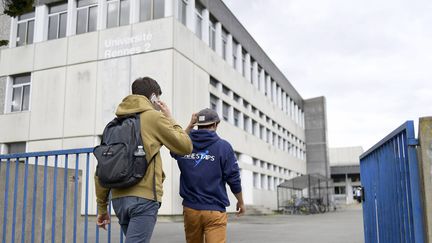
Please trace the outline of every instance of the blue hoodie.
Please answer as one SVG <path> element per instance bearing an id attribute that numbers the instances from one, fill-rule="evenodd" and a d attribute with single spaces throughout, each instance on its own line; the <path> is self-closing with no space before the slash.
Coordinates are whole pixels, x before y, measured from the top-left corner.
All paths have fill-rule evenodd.
<path id="1" fill-rule="evenodd" d="M 226 183 L 230 186 L 232 193 L 236 194 L 241 192 L 240 170 L 233 149 L 229 143 L 218 136 L 215 131 L 203 130 L 192 130 L 190 135 L 193 145 L 193 150 L 191 154 L 184 156 L 172 155 L 177 161 L 181 172 L 180 181 L 180 194 L 183 199 L 183 205 L 196 210 L 226 211 L 226 207 L 230 205 L 226 190 Z"/>

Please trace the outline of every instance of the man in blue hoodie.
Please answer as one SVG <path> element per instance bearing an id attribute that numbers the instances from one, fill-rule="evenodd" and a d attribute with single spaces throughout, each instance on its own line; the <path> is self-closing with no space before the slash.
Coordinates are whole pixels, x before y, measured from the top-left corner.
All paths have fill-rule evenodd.
<path id="1" fill-rule="evenodd" d="M 243 215 L 245 211 L 242 195 L 241 182 L 238 163 L 232 147 L 228 142 L 220 138 L 216 133 L 217 128 L 220 121 L 218 114 L 214 111 L 210 109 L 205 109 L 193 115 L 190 123 L 186 130 L 192 140 L 193 146 L 193 150 L 191 154 L 183 156 L 171 154 L 177 161 L 181 172 L 180 179 L 180 194 L 183 199 L 184 213 L 184 223 L 186 239 L 187 243 L 204 243 L 204 238 L 206 243 L 219 243 L 226 242 L 226 232 L 227 220 L 226 207 L 230 205 L 226 189 L 227 183 L 237 199 L 237 216 Z M 198 126 L 198 130 L 192 130 L 194 126 Z"/>

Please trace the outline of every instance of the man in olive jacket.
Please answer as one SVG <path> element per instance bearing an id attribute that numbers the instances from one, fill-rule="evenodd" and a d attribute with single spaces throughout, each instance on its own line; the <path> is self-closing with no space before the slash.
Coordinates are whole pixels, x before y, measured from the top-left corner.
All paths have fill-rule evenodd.
<path id="1" fill-rule="evenodd" d="M 111 190 L 113 207 L 120 224 L 123 232 L 126 236 L 126 243 L 145 243 L 149 242 L 156 222 L 157 213 L 160 206 L 163 193 L 163 183 L 165 176 L 162 167 L 162 162 L 160 152 L 160 147 L 165 146 L 173 153 L 183 155 L 192 153 L 192 143 L 187 133 L 174 121 L 168 108 L 165 103 L 159 100 L 159 97 L 162 93 L 161 88 L 156 81 L 148 77 L 138 78 L 132 85 L 132 95 L 127 96 L 117 108 L 116 115 L 121 116 L 130 114 L 141 113 L 140 117 L 141 125 L 141 134 L 143 141 L 146 154 L 146 158 L 149 163 L 145 176 L 138 184 L 125 189 L 111 189 L 102 187 L 99 183 L 97 176 L 95 176 L 95 183 L 98 211 L 97 223 L 99 227 L 105 228 L 110 222 L 110 217 L 107 211 L 109 193 Z M 155 185 L 156 193 L 154 191 L 154 183 Z"/>

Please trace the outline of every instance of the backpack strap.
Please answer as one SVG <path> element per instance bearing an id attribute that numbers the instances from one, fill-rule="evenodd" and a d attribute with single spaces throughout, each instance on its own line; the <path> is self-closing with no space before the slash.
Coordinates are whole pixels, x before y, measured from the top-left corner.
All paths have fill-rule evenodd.
<path id="1" fill-rule="evenodd" d="M 135 127 L 138 128 L 135 134 L 136 134 L 136 138 L 137 140 L 141 140 L 138 144 L 141 144 L 141 142 L 144 146 L 144 142 L 142 139 L 141 134 L 141 128 L 140 117 L 141 113 L 136 113 L 136 117 L 135 121 L 136 121 Z M 154 201 L 158 202 L 157 201 L 156 184 L 156 160 L 155 158 L 157 154 L 155 154 L 151 160 L 147 163 L 151 163 L 151 161 L 154 165 L 153 183 L 153 189 Z"/>

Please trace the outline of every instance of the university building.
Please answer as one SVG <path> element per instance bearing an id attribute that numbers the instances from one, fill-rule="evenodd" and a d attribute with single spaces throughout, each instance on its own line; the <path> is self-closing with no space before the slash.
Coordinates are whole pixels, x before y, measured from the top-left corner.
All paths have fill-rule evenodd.
<path id="1" fill-rule="evenodd" d="M 150 76 L 158 81 L 163 91 L 161 98 L 171 109 L 174 117 L 180 125 L 186 126 L 193 112 L 209 107 L 217 111 L 222 120 L 218 130 L 219 135 L 230 142 L 236 152 L 241 172 L 245 204 L 277 209 L 276 187 L 281 183 L 297 176 L 309 173 L 319 173 L 329 178 L 325 97 L 304 99 L 293 86 L 221 0 L 39 0 L 32 12 L 10 19 L 9 33 L 9 47 L 0 51 L 0 149 L 2 154 L 90 147 L 99 144 L 103 128 L 114 116 L 115 109 L 122 99 L 130 93 L 130 85 L 137 77 Z M 162 149 L 162 158 L 166 176 L 161 214 L 181 214 L 182 208 L 179 193 L 179 169 L 167 150 Z M 93 196 L 90 202 L 91 212 L 95 212 L 96 204 Z M 235 200 L 232 194 L 230 211 L 235 210 Z M 95 161 L 92 161 L 92 170 L 82 172 L 94 174 Z"/>

